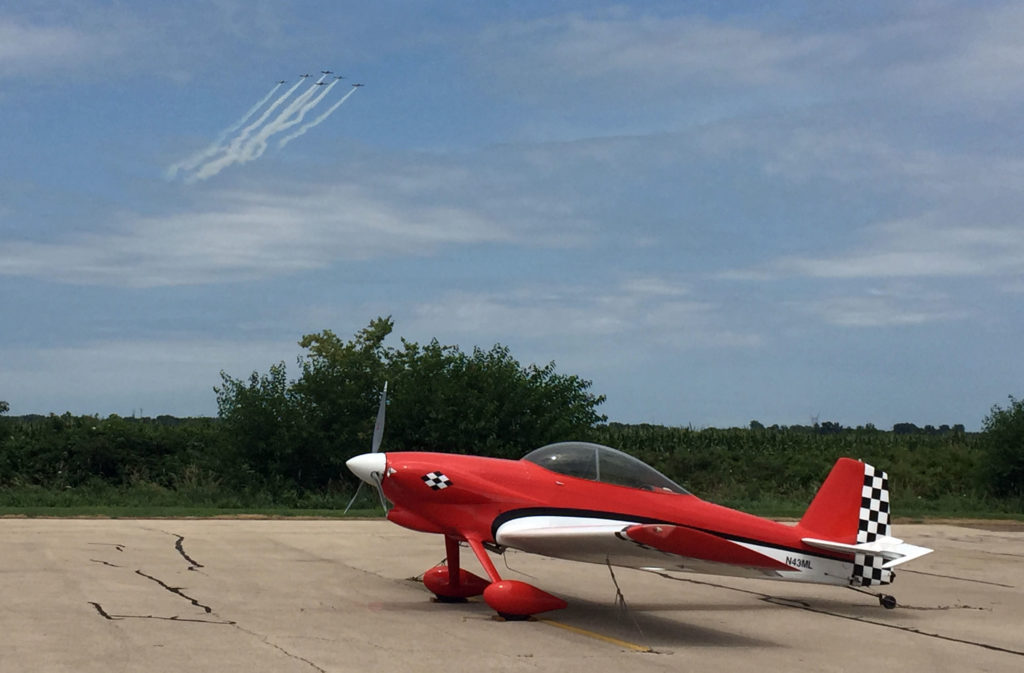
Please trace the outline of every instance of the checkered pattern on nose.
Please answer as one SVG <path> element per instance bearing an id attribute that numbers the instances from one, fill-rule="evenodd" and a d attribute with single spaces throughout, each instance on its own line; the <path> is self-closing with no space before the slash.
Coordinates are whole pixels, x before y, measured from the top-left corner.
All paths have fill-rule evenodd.
<path id="1" fill-rule="evenodd" d="M 442 490 L 452 485 L 452 481 L 444 474 L 440 472 L 431 472 L 422 476 L 421 479 L 425 482 L 427 486 L 434 490 Z"/>
<path id="2" fill-rule="evenodd" d="M 859 515 L 859 523 L 856 541 L 860 543 L 874 542 L 879 536 L 889 536 L 889 501 L 888 478 L 885 472 L 866 464 Z M 892 582 L 893 572 L 882 567 L 886 561 L 883 557 L 856 553 L 850 584 L 868 586 L 875 584 L 886 584 Z"/>

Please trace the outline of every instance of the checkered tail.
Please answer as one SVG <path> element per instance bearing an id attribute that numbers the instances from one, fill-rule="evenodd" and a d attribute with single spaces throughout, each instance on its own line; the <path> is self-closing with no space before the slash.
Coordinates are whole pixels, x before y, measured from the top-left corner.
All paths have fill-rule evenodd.
<path id="1" fill-rule="evenodd" d="M 876 541 L 879 536 L 886 536 L 890 535 L 889 517 L 890 505 L 887 473 L 864 463 L 864 480 L 862 488 L 858 530 L 856 540 L 858 544 Z M 893 571 L 882 567 L 885 562 L 883 557 L 857 553 L 855 559 L 850 584 L 856 586 L 867 586 L 892 583 Z"/>

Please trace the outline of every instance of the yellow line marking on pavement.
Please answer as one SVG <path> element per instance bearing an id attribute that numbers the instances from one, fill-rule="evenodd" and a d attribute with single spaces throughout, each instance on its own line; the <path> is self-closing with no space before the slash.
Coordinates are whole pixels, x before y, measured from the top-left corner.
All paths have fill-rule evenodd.
<path id="1" fill-rule="evenodd" d="M 627 649 L 638 652 L 645 652 L 649 653 L 655 651 L 650 647 L 633 643 L 613 637 L 604 635 L 599 633 L 545 618 L 539 618 L 536 620 L 544 623 L 588 637 Z"/>

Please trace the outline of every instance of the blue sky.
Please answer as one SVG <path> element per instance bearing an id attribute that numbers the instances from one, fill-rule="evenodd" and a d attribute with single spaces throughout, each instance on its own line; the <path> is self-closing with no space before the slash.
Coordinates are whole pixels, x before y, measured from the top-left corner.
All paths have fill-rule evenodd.
<path id="1" fill-rule="evenodd" d="M 300 336 L 327 328 L 347 338 L 378 315 L 393 315 L 396 337 L 471 347 L 505 343 L 522 363 L 555 361 L 559 371 L 591 379 L 611 420 L 697 427 L 834 420 L 846 424 L 979 424 L 992 405 L 1022 393 L 1024 314 L 1024 133 L 1024 6 L 1010 2 L 817 3 L 541 2 L 76 2 L 0 3 L 0 389 L 13 414 L 56 413 L 213 415 L 220 369 L 239 378 L 283 360 L 294 374 Z M 250 124 L 305 73 L 315 74 L 276 109 L 283 112 L 323 69 L 346 75 L 303 120 L 310 122 L 359 82 L 366 84 L 319 124 L 281 147 L 282 132 L 246 160 L 238 128 L 198 169 L 172 171 L 200 154 L 284 79 Z"/>

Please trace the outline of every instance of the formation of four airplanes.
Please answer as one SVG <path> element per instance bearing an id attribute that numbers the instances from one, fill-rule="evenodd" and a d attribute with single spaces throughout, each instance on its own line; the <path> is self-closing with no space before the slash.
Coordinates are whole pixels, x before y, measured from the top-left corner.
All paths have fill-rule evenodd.
<path id="1" fill-rule="evenodd" d="M 322 81 L 327 75 L 334 75 L 335 80 L 340 80 L 345 78 L 341 75 L 335 75 L 331 70 L 322 70 L 321 72 L 324 77 L 321 77 L 321 80 L 315 83 L 318 86 L 324 86 L 326 83 Z M 356 88 L 365 86 L 361 83 L 356 83 L 351 86 Z M 301 79 L 309 78 L 311 75 L 307 73 L 300 76 Z M 277 84 L 285 84 L 287 80 L 279 80 Z"/>

